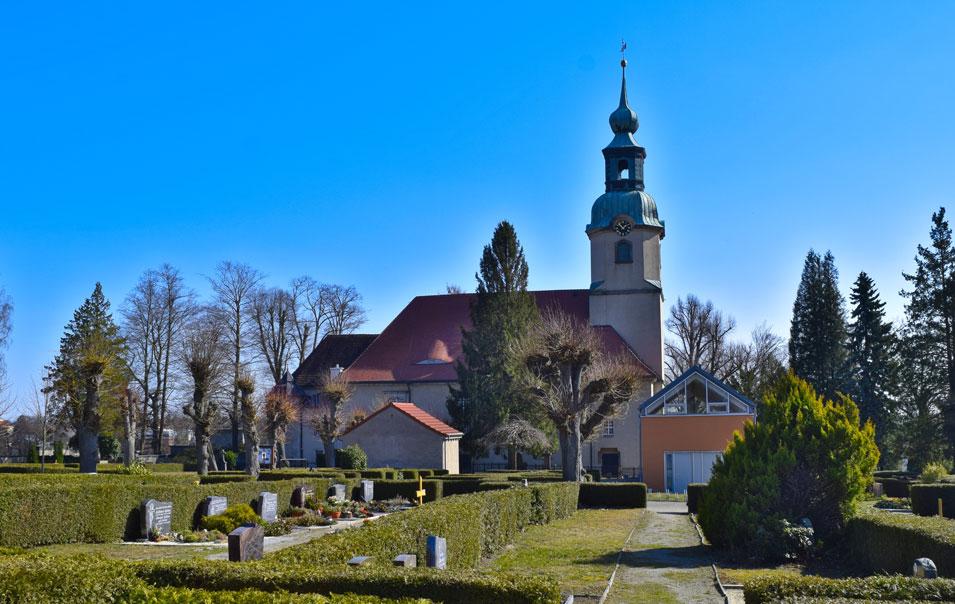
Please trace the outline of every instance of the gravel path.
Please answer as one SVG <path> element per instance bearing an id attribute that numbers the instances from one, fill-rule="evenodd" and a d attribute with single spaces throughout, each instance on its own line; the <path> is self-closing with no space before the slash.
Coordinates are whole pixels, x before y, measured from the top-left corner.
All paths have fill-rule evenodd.
<path id="1" fill-rule="evenodd" d="M 646 525 L 636 532 L 624 548 L 614 584 L 607 600 L 610 604 L 642 602 L 652 602 L 661 604 L 684 603 L 720 604 L 724 601 L 715 587 L 711 567 L 714 558 L 708 547 L 700 544 L 699 536 L 686 511 L 686 504 L 681 502 L 648 502 L 648 509 L 652 512 Z"/>

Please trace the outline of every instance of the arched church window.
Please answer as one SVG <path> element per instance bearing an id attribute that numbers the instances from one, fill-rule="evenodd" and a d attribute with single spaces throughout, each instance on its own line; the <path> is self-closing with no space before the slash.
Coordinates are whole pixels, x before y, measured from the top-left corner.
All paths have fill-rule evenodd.
<path id="1" fill-rule="evenodd" d="M 621 240 L 616 243 L 615 252 L 615 263 L 633 263 L 633 256 L 632 245 L 629 241 Z"/>
<path id="2" fill-rule="evenodd" d="M 630 175 L 629 164 L 627 160 L 621 159 L 618 163 L 617 167 L 618 175 L 618 179 L 621 180 L 629 179 Z"/>

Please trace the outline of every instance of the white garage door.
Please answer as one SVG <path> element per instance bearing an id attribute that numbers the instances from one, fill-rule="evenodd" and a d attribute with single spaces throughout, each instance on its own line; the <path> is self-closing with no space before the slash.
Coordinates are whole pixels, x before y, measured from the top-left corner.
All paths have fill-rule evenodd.
<path id="1" fill-rule="evenodd" d="M 677 493 L 684 493 L 689 483 L 707 483 L 711 476 L 713 465 L 722 453 L 713 451 L 705 452 L 669 452 L 665 454 L 665 471 L 667 491 Z"/>

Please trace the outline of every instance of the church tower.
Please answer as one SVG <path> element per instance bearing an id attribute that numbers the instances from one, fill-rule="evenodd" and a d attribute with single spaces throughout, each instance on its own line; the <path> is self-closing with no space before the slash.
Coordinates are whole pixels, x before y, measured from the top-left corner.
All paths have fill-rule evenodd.
<path id="1" fill-rule="evenodd" d="M 626 85 L 626 60 L 621 60 L 622 80 L 619 107 L 611 113 L 609 122 L 615 137 L 604 150 L 606 192 L 593 203 L 591 220 L 585 229 L 591 245 L 590 321 L 592 325 L 611 325 L 651 369 L 663 377 L 663 300 L 660 265 L 660 243 L 665 234 L 664 223 L 659 219 L 655 202 L 644 189 L 644 162 L 647 152 L 632 138 L 638 127 L 637 115 L 628 105 Z"/>

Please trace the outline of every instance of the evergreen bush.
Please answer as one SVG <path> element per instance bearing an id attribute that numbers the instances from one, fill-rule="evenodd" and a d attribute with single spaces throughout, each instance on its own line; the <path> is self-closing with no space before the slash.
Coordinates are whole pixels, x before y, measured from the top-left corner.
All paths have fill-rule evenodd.
<path id="1" fill-rule="evenodd" d="M 784 520 L 796 526 L 805 517 L 811 521 L 816 538 L 827 539 L 845 526 L 870 482 L 879 457 L 871 422 L 860 427 L 858 409 L 850 399 L 841 395 L 837 401 L 825 401 L 804 381 L 789 374 L 783 377 L 761 407 L 758 424 L 747 424 L 742 435 L 737 433 L 720 460 L 715 463 L 712 476 L 699 507 L 699 520 L 707 537 L 715 546 L 760 557 L 780 559 L 789 554 Z"/>
<path id="2" fill-rule="evenodd" d="M 699 509 L 699 503 L 707 486 L 705 483 L 691 483 L 687 485 L 687 507 L 689 513 L 698 513 Z"/>
<path id="3" fill-rule="evenodd" d="M 363 449 L 356 444 L 352 444 L 337 452 L 337 460 L 340 468 L 350 470 L 367 470 L 367 456 Z"/>
<path id="4" fill-rule="evenodd" d="M 252 524 L 264 524 L 262 520 L 256 513 L 251 506 L 245 503 L 229 505 L 223 513 L 212 516 L 203 516 L 199 524 L 200 528 L 211 531 L 218 531 L 227 535 L 238 527 L 243 525 Z"/>

